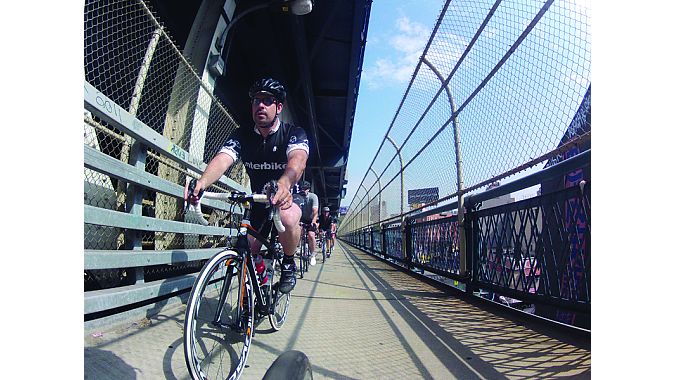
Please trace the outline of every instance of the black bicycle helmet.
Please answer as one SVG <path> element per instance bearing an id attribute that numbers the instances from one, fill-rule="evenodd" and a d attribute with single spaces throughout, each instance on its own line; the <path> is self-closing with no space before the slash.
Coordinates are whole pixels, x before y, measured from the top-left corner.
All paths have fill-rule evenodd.
<path id="1" fill-rule="evenodd" d="M 326 207 L 323 207 L 322 211 L 325 212 L 330 212 L 330 208 L 325 206 Z"/>
<path id="2" fill-rule="evenodd" d="M 311 186 L 310 182 L 306 181 L 303 181 L 301 184 L 301 189 L 310 189 L 311 187 Z"/>
<path id="3" fill-rule="evenodd" d="M 272 94 L 276 98 L 279 103 L 284 103 L 286 98 L 286 92 L 284 86 L 278 81 L 274 79 L 270 78 L 261 78 L 253 83 L 249 90 L 249 97 L 253 98 L 256 93 L 263 91 Z"/>

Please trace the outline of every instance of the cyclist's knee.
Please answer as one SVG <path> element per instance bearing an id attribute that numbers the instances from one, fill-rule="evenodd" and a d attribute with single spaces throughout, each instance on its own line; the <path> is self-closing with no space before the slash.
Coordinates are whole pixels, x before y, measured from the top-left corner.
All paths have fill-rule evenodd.
<path id="1" fill-rule="evenodd" d="M 279 213 L 282 224 L 288 229 L 293 227 L 297 228 L 301 217 L 301 211 L 299 207 L 294 203 L 291 207 L 285 210 L 279 209 Z"/>

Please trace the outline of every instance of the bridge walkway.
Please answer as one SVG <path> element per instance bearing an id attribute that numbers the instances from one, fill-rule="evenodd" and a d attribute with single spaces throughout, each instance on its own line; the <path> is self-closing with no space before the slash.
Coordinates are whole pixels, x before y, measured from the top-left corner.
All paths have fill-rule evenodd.
<path id="1" fill-rule="evenodd" d="M 583 334 L 571 334 L 563 330 L 463 296 L 414 274 L 401 271 L 391 264 L 339 242 L 333 256 L 323 264 L 319 261 L 298 284 L 293 292 L 289 318 L 281 331 L 272 333 L 267 319 L 260 323 L 242 379 L 261 379 L 266 370 L 278 355 L 290 349 L 304 351 L 311 361 L 315 379 L 454 379 L 509 379 L 574 377 L 591 378 L 591 355 L 589 338 Z M 99 331 L 84 336 L 85 379 L 189 379 L 183 359 L 182 335 L 185 305 L 167 307 L 154 317 Z"/>

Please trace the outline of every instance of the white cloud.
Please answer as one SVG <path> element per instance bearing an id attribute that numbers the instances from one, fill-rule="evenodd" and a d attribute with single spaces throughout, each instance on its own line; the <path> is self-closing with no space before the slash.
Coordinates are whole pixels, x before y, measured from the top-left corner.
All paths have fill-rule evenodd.
<path id="1" fill-rule="evenodd" d="M 389 51 L 391 56 L 376 59 L 375 63 L 364 68 L 363 79 L 369 88 L 381 88 L 391 84 L 405 83 L 409 80 L 427 42 L 430 34 L 430 30 L 420 23 L 412 22 L 407 16 L 403 16 L 396 20 L 396 34 L 388 39 L 388 43 L 393 49 Z"/>
<path id="2" fill-rule="evenodd" d="M 410 21 L 406 16 L 399 18 L 396 22 L 397 27 L 401 34 L 395 36 L 390 44 L 396 49 L 409 54 L 414 53 L 423 49 L 429 37 L 429 30 L 424 25 Z"/>

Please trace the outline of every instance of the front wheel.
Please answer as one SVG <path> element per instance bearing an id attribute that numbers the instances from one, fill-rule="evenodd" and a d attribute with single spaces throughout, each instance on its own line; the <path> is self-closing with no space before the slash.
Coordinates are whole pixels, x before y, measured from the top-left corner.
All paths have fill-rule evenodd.
<path id="1" fill-rule="evenodd" d="M 326 247 L 326 243 L 327 243 L 325 239 L 323 239 L 322 244 L 322 254 L 323 262 L 325 262 L 326 258 L 327 249 Z"/>
<path id="2" fill-rule="evenodd" d="M 308 357 L 303 352 L 292 350 L 284 353 L 277 358 L 265 373 L 263 380 L 312 380 L 313 378 L 311 366 Z"/>
<path id="3" fill-rule="evenodd" d="M 301 280 L 303 278 L 305 261 L 304 258 L 305 254 L 303 250 L 304 245 L 301 245 L 299 256 L 299 272 Z"/>
<path id="4" fill-rule="evenodd" d="M 270 312 L 268 315 L 271 326 L 274 331 L 279 331 L 287 319 L 290 302 L 290 293 L 283 293 L 279 291 L 279 287 L 281 278 L 281 260 L 274 259 L 271 268 L 271 275 L 269 279 L 271 286 L 270 290 L 271 292 L 269 300 Z"/>
<path id="5" fill-rule="evenodd" d="M 190 374 L 193 379 L 236 379 L 241 375 L 247 359 L 252 337 L 254 320 L 254 296 L 251 278 L 237 253 L 233 251 L 223 251 L 210 258 L 200 272 L 193 287 L 187 306 L 184 327 L 184 356 Z"/>

